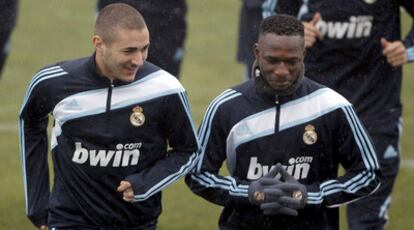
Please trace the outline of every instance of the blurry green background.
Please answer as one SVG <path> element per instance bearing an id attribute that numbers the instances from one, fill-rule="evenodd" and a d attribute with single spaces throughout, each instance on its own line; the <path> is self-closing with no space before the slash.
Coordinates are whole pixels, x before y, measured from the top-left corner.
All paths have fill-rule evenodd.
<path id="1" fill-rule="evenodd" d="M 89 55 L 93 52 L 91 41 L 96 2 L 92 0 L 21 0 L 17 27 L 12 36 L 12 49 L 0 82 L 0 229 L 35 229 L 25 216 L 25 205 L 23 183 L 19 154 L 17 126 L 17 115 L 27 86 L 34 73 L 42 66 L 62 60 L 71 59 Z M 188 91 L 195 121 L 198 125 L 209 102 L 224 89 L 243 80 L 244 67 L 235 61 L 237 41 L 237 34 L 240 0 L 189 0 L 188 25 L 188 34 L 186 42 L 186 50 L 181 77 L 182 82 Z M 395 189 L 391 208 L 389 229 L 413 229 L 414 223 L 412 211 L 414 211 L 414 144 L 411 140 L 414 136 L 414 64 L 405 66 L 404 73 L 403 102 L 405 107 L 404 114 L 404 130 L 402 142 L 402 165 Z M 167 189 L 163 195 L 163 212 L 159 221 L 159 229 L 189 230 L 194 229 L 217 229 L 218 216 L 221 208 L 205 201 L 191 193 L 181 180 Z M 405 14 L 403 18 L 404 32 L 412 24 Z M 341 229 L 346 229 L 341 215 Z"/>

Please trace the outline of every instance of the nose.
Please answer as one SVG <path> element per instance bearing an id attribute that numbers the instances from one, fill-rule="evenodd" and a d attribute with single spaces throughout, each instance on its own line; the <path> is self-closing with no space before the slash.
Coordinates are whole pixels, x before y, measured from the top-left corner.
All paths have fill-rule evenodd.
<path id="1" fill-rule="evenodd" d="M 289 70 L 285 62 L 280 62 L 276 64 L 274 70 L 274 74 L 276 75 L 285 76 L 289 74 Z"/>
<path id="2" fill-rule="evenodd" d="M 142 66 L 144 61 L 145 61 L 145 55 L 141 52 L 137 52 L 137 54 L 133 56 L 133 57 L 131 61 L 134 65 L 141 66 Z"/>

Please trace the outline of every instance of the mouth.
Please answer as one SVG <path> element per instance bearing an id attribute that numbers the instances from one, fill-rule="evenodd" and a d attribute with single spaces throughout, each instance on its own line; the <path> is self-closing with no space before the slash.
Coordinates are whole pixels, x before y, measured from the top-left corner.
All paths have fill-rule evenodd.
<path id="1" fill-rule="evenodd" d="M 135 75 L 135 74 L 138 70 L 139 67 L 138 66 L 134 66 L 128 67 L 129 66 L 125 66 L 123 67 L 127 75 Z"/>
<path id="2" fill-rule="evenodd" d="M 287 80 L 283 81 L 270 81 L 269 83 L 273 88 L 280 89 L 284 89 L 288 88 L 291 84 L 291 82 Z"/>

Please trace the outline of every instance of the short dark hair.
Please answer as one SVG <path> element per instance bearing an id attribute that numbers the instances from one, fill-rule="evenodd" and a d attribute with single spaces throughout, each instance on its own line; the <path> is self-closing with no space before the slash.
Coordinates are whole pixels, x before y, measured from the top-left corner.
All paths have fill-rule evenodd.
<path id="1" fill-rule="evenodd" d="M 266 18 L 261 22 L 260 27 L 259 34 L 262 35 L 268 33 L 272 33 L 278 35 L 294 36 L 298 35 L 299 36 L 304 37 L 304 27 L 301 21 L 300 21 L 294 17 L 289 15 L 279 14 L 277 14 Z"/>
<path id="2" fill-rule="evenodd" d="M 139 30 L 146 28 L 145 20 L 139 12 L 134 8 L 126 4 L 122 3 L 113 3 L 115 4 L 110 4 L 100 10 L 95 23 L 94 33 L 102 38 L 104 42 L 112 42 L 116 37 L 116 29 Z"/>

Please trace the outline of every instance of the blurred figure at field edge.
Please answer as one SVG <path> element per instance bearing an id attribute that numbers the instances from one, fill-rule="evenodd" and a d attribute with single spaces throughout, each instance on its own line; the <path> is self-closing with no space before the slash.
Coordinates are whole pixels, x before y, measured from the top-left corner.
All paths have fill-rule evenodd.
<path id="1" fill-rule="evenodd" d="M 2 73 L 6 60 L 11 48 L 10 41 L 11 35 L 13 30 L 16 25 L 18 10 L 18 0 L 0 0 L 0 78 L 1 78 Z"/>

